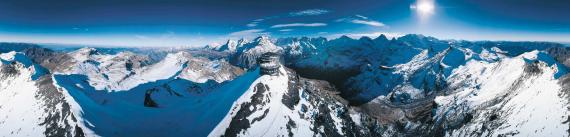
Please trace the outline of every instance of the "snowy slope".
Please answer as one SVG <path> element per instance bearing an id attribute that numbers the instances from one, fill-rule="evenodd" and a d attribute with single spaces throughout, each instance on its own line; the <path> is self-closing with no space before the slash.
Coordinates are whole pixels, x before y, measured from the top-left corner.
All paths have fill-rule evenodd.
<path id="1" fill-rule="evenodd" d="M 53 87 L 45 69 L 34 63 L 22 53 L 12 51 L 7 53 L 0 54 L 0 136 L 63 136 L 82 135 L 90 131 L 84 130 L 81 123 L 77 123 L 74 114 L 69 112 L 69 106 L 60 93 Z"/>
<path id="2" fill-rule="evenodd" d="M 49 54 L 26 50 L 0 54 L 0 136 L 72 136 L 76 135 L 99 136 L 439 136 L 569 136 L 570 90 L 566 64 L 570 53 L 564 48 L 548 49 L 558 44 L 535 42 L 478 42 L 442 40 L 420 35 L 406 35 L 389 41 L 386 37 L 353 39 L 346 36 L 331 40 L 320 38 L 286 38 L 275 41 L 266 36 L 259 37 L 250 42 L 245 40 L 229 41 L 225 44 L 209 48 L 218 51 L 188 50 L 169 50 L 158 55 L 136 53 L 132 50 L 124 50 L 84 48 L 75 51 Z M 261 75 L 256 63 L 258 57 L 265 52 L 278 52 L 285 61 L 276 76 Z"/>
<path id="3" fill-rule="evenodd" d="M 446 133 L 449 136 L 484 135 L 498 136 L 505 135 L 528 136 L 568 136 L 568 124 L 563 123 L 568 119 L 570 112 L 567 108 L 570 102 L 561 96 L 562 92 L 561 87 L 558 83 L 558 78 L 562 75 L 567 73 L 566 69 L 543 52 L 533 51 L 521 55 L 517 57 L 504 59 L 497 62 L 471 61 L 455 70 L 449 80 L 451 86 L 458 89 L 449 91 L 449 95 L 436 97 L 435 101 L 438 105 L 436 118 L 440 121 L 444 121 L 449 123 L 468 122 L 463 126 Z"/>
<path id="4" fill-rule="evenodd" d="M 102 54 L 91 48 L 83 48 L 68 54 L 73 58 L 74 65 L 70 67 L 70 71 L 62 71 L 59 73 L 86 75 L 89 79 L 89 83 L 98 90 L 121 91 L 128 90 L 142 84 L 155 81 L 177 77 L 199 83 L 203 83 L 209 80 L 213 80 L 220 82 L 230 80 L 243 73 L 239 68 L 234 67 L 223 61 L 216 60 L 212 61 L 204 58 L 197 57 L 193 57 L 190 53 L 182 51 L 180 52 L 167 54 L 163 59 L 158 62 L 153 64 L 149 64 L 149 58 L 129 52 L 120 52 L 117 54 Z"/>
<path id="5" fill-rule="evenodd" d="M 216 136 L 371 136 L 373 135 L 378 136 L 379 131 L 372 128 L 376 123 L 360 122 L 366 121 L 368 117 L 363 114 L 350 109 L 344 104 L 328 92 L 326 86 L 329 83 L 322 83 L 317 81 L 305 79 L 300 79 L 290 70 L 281 67 L 278 76 L 263 75 L 253 82 L 247 91 L 238 99 L 234 103 L 231 110 L 225 117 L 208 136 Z"/>
<path id="6" fill-rule="evenodd" d="M 206 83 L 195 83 L 182 79 L 173 79 L 161 80 L 141 85 L 124 92 L 106 92 L 98 90 L 88 84 L 85 76 L 74 74 L 57 74 L 53 76 L 54 81 L 58 88 L 62 89 L 67 98 L 77 103 L 71 103 L 72 112 L 79 114 L 80 121 L 88 124 L 87 128 L 92 129 L 97 135 L 106 136 L 185 136 L 189 135 L 204 136 L 212 130 L 230 108 L 232 102 L 240 96 L 258 76 L 259 71 L 252 71 L 231 81 L 226 82 L 222 85 L 211 81 Z M 146 102 L 150 100 L 156 104 L 156 106 L 147 106 Z"/>
<path id="7" fill-rule="evenodd" d="M 35 92 L 39 90 L 31 79 L 34 74 L 33 70 L 29 69 L 22 64 L 14 64 L 16 65 L 7 64 L 5 59 L 11 57 L 15 57 L 13 53 L 1 54 L 2 59 L 1 72 L 2 81 L 0 83 L 0 87 L 2 87 L 0 94 L 0 116 L 2 116 L 0 119 L 0 132 L 1 136 L 18 135 L 32 136 L 43 135 L 45 128 L 29 125 L 37 125 L 43 122 L 43 118 L 47 115 L 40 111 L 36 111 L 42 109 L 44 103 L 35 98 L 36 93 Z M 14 76 L 10 76 L 10 73 L 6 73 L 4 72 L 11 71 L 9 65 L 13 66 L 13 70 L 18 72 Z"/>

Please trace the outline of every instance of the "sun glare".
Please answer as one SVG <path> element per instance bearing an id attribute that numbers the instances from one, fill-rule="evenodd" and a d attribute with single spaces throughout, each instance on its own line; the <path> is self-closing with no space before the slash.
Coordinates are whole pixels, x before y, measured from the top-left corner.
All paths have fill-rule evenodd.
<path id="1" fill-rule="evenodd" d="M 434 9 L 434 7 L 433 3 L 425 1 L 424 1 L 420 3 L 419 4 L 418 2 L 417 9 L 420 13 L 427 14 L 432 13 Z"/>
<path id="2" fill-rule="evenodd" d="M 434 13 L 435 8 L 434 1 L 432 0 L 417 0 L 416 3 L 410 6 L 411 9 L 416 11 L 419 15 L 422 18 L 426 18 L 432 14 Z"/>

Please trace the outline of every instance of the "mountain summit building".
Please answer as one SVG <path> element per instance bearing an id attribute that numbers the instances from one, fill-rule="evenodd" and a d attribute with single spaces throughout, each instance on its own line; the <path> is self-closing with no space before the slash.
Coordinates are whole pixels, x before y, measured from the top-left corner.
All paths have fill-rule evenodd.
<path id="1" fill-rule="evenodd" d="M 263 75 L 278 75 L 279 70 L 280 66 L 279 58 L 279 54 L 272 52 L 267 52 L 263 54 L 262 54 L 260 58 L 258 59 L 258 63 L 260 66 L 260 74 Z"/>

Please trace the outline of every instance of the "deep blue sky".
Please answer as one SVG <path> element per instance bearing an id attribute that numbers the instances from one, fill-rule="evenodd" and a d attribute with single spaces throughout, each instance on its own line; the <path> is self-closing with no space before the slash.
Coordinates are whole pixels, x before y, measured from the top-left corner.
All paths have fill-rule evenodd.
<path id="1" fill-rule="evenodd" d="M 229 38 L 250 38 L 259 35 L 270 35 L 274 37 L 303 36 L 312 36 L 337 37 L 341 35 L 360 36 L 376 36 L 382 33 L 394 36 L 410 33 L 418 33 L 445 39 L 490 40 L 514 40 L 570 42 L 570 0 L 448 0 L 444 1 L 422 0 L 272 0 L 126 0 L 1 0 L 0 5 L 0 41 L 110 45 L 143 46 L 202 46 L 208 43 L 221 42 Z"/>

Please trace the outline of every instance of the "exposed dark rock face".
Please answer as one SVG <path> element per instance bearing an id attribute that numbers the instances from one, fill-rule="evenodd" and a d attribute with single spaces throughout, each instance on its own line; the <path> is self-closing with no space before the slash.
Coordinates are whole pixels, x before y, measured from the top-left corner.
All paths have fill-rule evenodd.
<path id="1" fill-rule="evenodd" d="M 293 82 L 299 81 L 299 77 L 298 76 L 296 77 L 292 77 L 290 78 L 295 78 L 295 80 L 290 80 L 289 82 L 289 86 L 290 86 L 287 93 L 283 94 L 282 103 L 290 109 L 293 110 L 295 106 L 299 103 L 300 99 L 299 94 L 299 87 L 296 86 L 300 86 L 299 85 Z"/>
<path id="2" fill-rule="evenodd" d="M 70 105 L 66 102 L 62 93 L 57 90 L 57 88 L 52 85 L 52 79 L 47 75 L 42 77 L 38 80 L 36 85 L 38 86 L 39 90 L 38 94 L 36 98 L 45 102 L 45 107 L 43 111 L 48 114 L 43 123 L 39 124 L 46 127 L 46 132 L 45 130 L 44 135 L 49 136 L 68 136 L 66 137 L 75 136 L 84 136 L 81 128 L 76 125 L 72 125 L 77 121 L 74 115 L 70 110 Z M 61 107 L 61 111 L 57 109 L 58 106 Z M 71 119 L 73 121 L 68 121 L 67 119 Z"/>
<path id="3" fill-rule="evenodd" d="M 561 77 L 559 81 L 559 85 L 563 86 L 562 87 L 562 90 L 560 96 L 563 97 L 568 98 L 566 99 L 570 100 L 570 75 L 565 75 Z M 567 108 L 570 109 L 570 107 Z"/>
<path id="4" fill-rule="evenodd" d="M 291 137 L 295 134 L 291 131 L 293 128 L 297 128 L 297 126 L 294 121 L 292 121 L 289 117 L 289 121 L 287 123 L 288 136 Z"/>
<path id="5" fill-rule="evenodd" d="M 83 131 L 80 127 L 76 125 L 75 128 L 75 136 L 73 137 L 85 137 L 85 135 Z"/>
<path id="6" fill-rule="evenodd" d="M 524 68 L 524 71 L 528 74 L 533 75 L 537 75 L 542 73 L 542 71 L 539 66 L 540 64 L 541 66 L 541 63 L 537 61 L 532 61 L 534 62 L 527 63 Z"/>
<path id="7" fill-rule="evenodd" d="M 19 70 L 17 69 L 16 68 L 17 63 L 16 62 L 12 62 L 9 64 L 3 64 L 0 69 L 0 73 L 3 73 L 4 75 L 3 79 L 5 79 L 5 77 L 14 76 L 15 76 L 19 74 Z"/>
<path id="8" fill-rule="evenodd" d="M 46 48 L 34 47 L 32 48 L 27 48 L 20 52 L 22 52 L 28 57 L 34 61 L 34 62 L 41 63 L 50 58 L 57 55 L 57 54 L 61 54 L 63 53 L 56 52 L 52 50 Z"/>
<path id="9" fill-rule="evenodd" d="M 570 47 L 554 47 L 546 50 L 548 54 L 556 59 L 556 61 L 557 61 L 563 64 L 567 67 L 570 67 Z"/>
<path id="10" fill-rule="evenodd" d="M 72 62 L 74 59 L 68 55 L 64 53 L 54 53 L 50 56 L 43 59 L 34 59 L 42 62 L 37 62 L 42 66 L 46 68 L 51 72 L 56 72 L 70 69 L 74 63 Z"/>
<path id="11" fill-rule="evenodd" d="M 268 103 L 263 100 L 265 91 L 268 91 L 268 87 L 262 83 L 258 83 L 255 87 L 254 90 L 255 94 L 250 98 L 252 102 L 248 102 L 241 104 L 241 106 L 234 117 L 232 118 L 230 123 L 229 128 L 227 128 L 224 135 L 227 136 L 236 136 L 241 132 L 250 128 L 250 124 L 254 123 L 254 122 L 259 120 L 265 118 L 269 109 L 265 110 L 262 116 L 254 118 L 254 120 L 250 122 L 247 118 L 249 116 L 254 113 L 257 109 L 258 105 L 262 106 Z M 250 110 L 250 107 L 254 108 Z"/>
<path id="12" fill-rule="evenodd" d="M 145 91 L 144 106 L 147 107 L 152 107 L 157 108 L 158 106 L 158 105 L 153 99 L 152 101 L 151 95 L 153 92 L 157 92 L 159 90 L 157 89 L 152 89 L 148 90 L 146 93 Z"/>
<path id="13" fill-rule="evenodd" d="M 360 73 L 360 70 L 356 69 L 324 69 L 316 67 L 309 67 L 305 66 L 301 67 L 296 66 L 293 64 L 291 64 L 287 66 L 293 69 L 297 72 L 297 73 L 306 78 L 324 80 L 329 82 L 339 89 L 339 91 L 342 91 L 341 94 L 342 97 L 347 98 L 355 96 L 358 92 L 350 91 L 345 85 L 346 80 Z M 356 102 L 355 102 L 357 104 L 361 104 Z"/>
<path id="14" fill-rule="evenodd" d="M 315 80 L 302 78 L 290 69 L 286 69 L 286 74 L 281 74 L 278 76 L 266 76 L 264 80 L 270 80 L 257 83 L 254 87 L 253 92 L 249 100 L 234 107 L 230 110 L 231 120 L 224 133 L 219 133 L 225 136 L 232 136 L 256 134 L 264 128 L 270 128 L 264 126 L 261 130 L 259 125 L 255 125 L 259 120 L 261 124 L 271 124 L 272 128 L 279 131 L 265 131 L 272 135 L 295 136 L 310 134 L 317 136 L 380 136 L 386 127 L 381 126 L 376 120 L 358 111 L 352 109 L 348 106 L 348 102 L 344 100 L 339 96 L 339 92 L 326 81 Z M 282 82 L 286 82 L 288 88 L 271 90 L 267 85 L 278 85 Z M 275 96 L 282 97 L 280 100 L 272 100 Z M 266 123 L 269 121 L 284 121 L 275 123 Z M 287 77 L 289 81 L 282 81 L 283 77 Z M 279 108 L 282 110 L 274 110 Z"/>
<path id="15" fill-rule="evenodd" d="M 292 70 L 288 70 L 289 80 L 290 80 L 289 85 L 288 94 L 295 94 L 310 103 L 306 104 L 293 103 L 294 104 L 301 105 L 301 110 L 298 112 L 301 117 L 311 118 L 306 120 L 311 120 L 313 124 L 310 128 L 316 135 L 329 136 L 381 136 L 382 132 L 382 127 L 377 121 L 363 113 L 357 111 L 349 110 L 348 102 L 339 96 L 340 92 L 326 81 L 316 80 L 303 78 L 298 75 Z M 361 115 L 360 119 L 358 119 L 361 123 L 357 124 L 349 115 L 351 113 L 356 113 Z M 334 119 L 341 119 L 341 125 L 336 125 Z M 282 102 L 286 105 L 289 105 L 293 102 Z M 336 129 L 342 126 L 340 134 Z M 302 88 L 303 92 L 299 92 Z M 317 113 L 309 113 L 312 112 L 319 112 Z"/>

